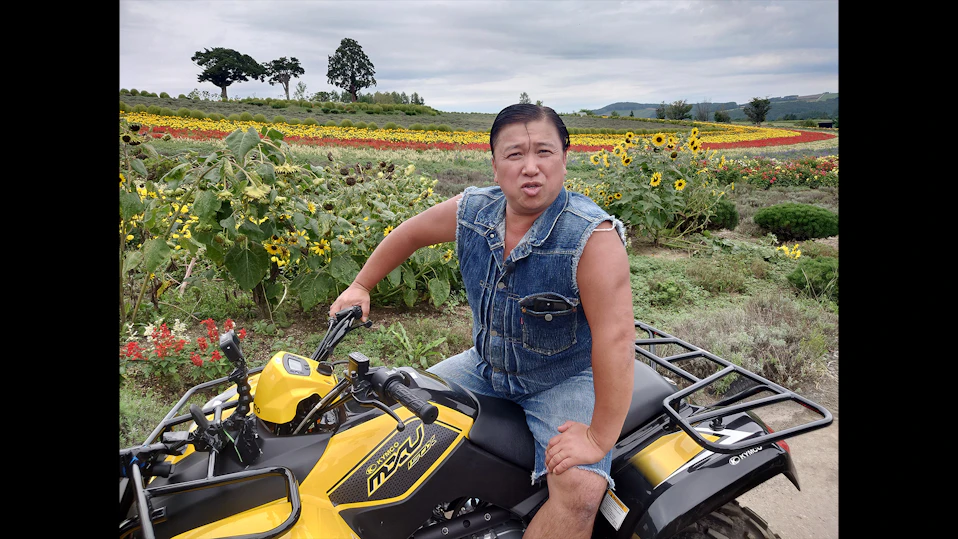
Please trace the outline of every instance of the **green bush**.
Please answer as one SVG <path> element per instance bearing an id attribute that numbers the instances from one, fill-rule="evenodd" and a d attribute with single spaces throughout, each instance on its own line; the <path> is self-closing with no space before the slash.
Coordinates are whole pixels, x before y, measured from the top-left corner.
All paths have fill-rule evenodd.
<path id="1" fill-rule="evenodd" d="M 287 123 L 291 125 L 296 125 L 302 123 L 300 122 L 302 121 L 297 118 L 291 118 L 287 120 Z"/>
<path id="2" fill-rule="evenodd" d="M 190 117 L 191 111 L 189 108 L 184 107 L 177 109 L 176 114 L 177 116 L 185 118 Z"/>
<path id="3" fill-rule="evenodd" d="M 715 208 L 715 214 L 711 216 L 708 226 L 708 230 L 716 230 L 723 229 L 734 230 L 739 222 L 739 214 L 734 203 L 725 198 L 720 199 Z"/>
<path id="4" fill-rule="evenodd" d="M 338 125 L 336 121 L 334 120 L 328 120 L 322 125 L 329 127 L 335 127 Z"/>
<path id="5" fill-rule="evenodd" d="M 148 107 L 146 105 L 142 104 L 138 104 L 133 107 L 133 112 L 147 112 Z"/>
<path id="6" fill-rule="evenodd" d="M 800 291 L 807 292 L 816 297 L 820 298 L 825 297 L 838 303 L 838 259 L 829 255 L 816 258 L 808 258 L 802 257 L 797 268 L 787 276 L 787 280 Z"/>
<path id="7" fill-rule="evenodd" d="M 376 123 L 374 122 L 369 122 L 366 124 L 366 128 L 372 130 L 378 129 L 378 127 Z"/>
<path id="8" fill-rule="evenodd" d="M 288 107 L 288 102 L 284 101 L 270 101 L 270 106 L 275 109 L 283 109 Z"/>
<path id="9" fill-rule="evenodd" d="M 400 126 L 393 122 L 387 122 L 383 127 L 383 129 L 398 129 L 401 127 Z"/>
<path id="10" fill-rule="evenodd" d="M 160 98 L 170 98 L 170 95 L 166 92 L 161 92 L 159 95 Z"/>
<path id="11" fill-rule="evenodd" d="M 219 113 L 213 112 L 208 115 L 208 119 L 215 121 L 220 121 L 224 119 L 223 115 Z"/>
<path id="12" fill-rule="evenodd" d="M 161 114 L 160 113 L 161 108 L 157 105 L 151 105 L 147 107 L 147 112 L 151 114 L 157 115 Z"/>
<path id="13" fill-rule="evenodd" d="M 312 117 L 307 117 L 303 122 L 302 121 L 303 125 L 307 125 L 311 126 L 318 125 L 318 121 L 314 118 Z"/>
<path id="14" fill-rule="evenodd" d="M 263 123 L 267 123 L 267 119 L 264 114 L 260 113 L 257 113 L 251 117 L 251 120 L 257 122 Z"/>
<path id="15" fill-rule="evenodd" d="M 366 123 L 362 121 L 359 121 L 355 123 L 354 127 L 358 129 L 366 129 Z"/>
<path id="16" fill-rule="evenodd" d="M 354 125 L 352 121 L 348 119 L 343 119 L 339 124 L 340 127 L 353 127 L 353 125 Z"/>
<path id="17" fill-rule="evenodd" d="M 125 112 L 129 112 L 133 109 L 131 107 L 122 101 L 120 101 L 120 111 Z"/>
<path id="18" fill-rule="evenodd" d="M 240 114 L 236 113 L 233 113 L 228 116 L 229 121 L 241 121 L 241 119 Z"/>
<path id="19" fill-rule="evenodd" d="M 273 117 L 272 122 L 272 123 L 277 124 L 282 123 L 286 123 L 287 121 L 285 117 L 281 115 L 277 115 Z"/>
<path id="20" fill-rule="evenodd" d="M 189 117 L 196 119 L 205 119 L 209 116 L 203 111 L 195 109 L 191 109 L 189 113 Z"/>
<path id="21" fill-rule="evenodd" d="M 753 217 L 753 222 L 767 232 L 775 234 L 780 241 L 786 241 L 822 238 L 838 235 L 838 215 L 826 209 L 813 205 L 797 203 L 782 203 L 759 210 Z"/>
<path id="22" fill-rule="evenodd" d="M 125 95 L 130 93 L 130 91 L 124 88 L 121 88 L 119 92 L 120 95 Z"/>
<path id="23" fill-rule="evenodd" d="M 247 111 L 245 111 L 240 114 L 240 121 L 246 122 L 253 121 L 254 121 L 254 118 L 252 114 Z"/>

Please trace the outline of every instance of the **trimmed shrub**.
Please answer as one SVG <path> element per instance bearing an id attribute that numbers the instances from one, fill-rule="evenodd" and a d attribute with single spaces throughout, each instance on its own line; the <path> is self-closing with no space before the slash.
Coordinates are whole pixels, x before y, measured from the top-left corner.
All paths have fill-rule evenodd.
<path id="1" fill-rule="evenodd" d="M 838 215 L 826 209 L 813 205 L 797 203 L 784 203 L 768 207 L 758 211 L 753 218 L 754 223 L 766 231 L 775 234 L 780 241 L 802 240 L 828 237 L 838 235 Z"/>
<path id="2" fill-rule="evenodd" d="M 159 95 L 160 98 L 170 98 L 170 95 L 166 92 L 161 92 Z"/>
<path id="3" fill-rule="evenodd" d="M 314 118 L 312 117 L 308 117 L 302 121 L 303 125 L 309 125 L 311 126 L 318 125 L 318 121 Z"/>
<path id="4" fill-rule="evenodd" d="M 185 118 L 190 117 L 190 113 L 191 113 L 190 109 L 185 107 L 184 107 L 177 109 L 176 114 L 177 116 Z"/>
<path id="5" fill-rule="evenodd" d="M 799 290 L 820 298 L 824 297 L 833 300 L 837 305 L 839 301 L 838 294 L 838 259 L 828 256 L 814 258 L 801 258 L 798 266 L 786 279 Z"/>
<path id="6" fill-rule="evenodd" d="M 378 129 L 378 127 L 376 123 L 374 122 L 369 122 L 366 124 L 366 128 L 372 130 Z"/>
<path id="7" fill-rule="evenodd" d="M 248 122 L 250 121 L 254 121 L 254 118 L 252 114 L 247 111 L 245 111 L 240 114 L 240 121 Z"/>
<path id="8" fill-rule="evenodd" d="M 397 123 L 391 122 L 387 122 L 383 127 L 383 129 L 398 129 L 401 127 L 396 124 Z"/>
<path id="9" fill-rule="evenodd" d="M 291 125 L 297 125 L 301 123 L 301 121 L 297 118 L 292 118 L 287 120 L 287 123 Z"/>
<path id="10" fill-rule="evenodd" d="M 205 119 L 209 116 L 203 111 L 195 109 L 191 109 L 189 113 L 189 117 L 196 119 Z"/>
<path id="11" fill-rule="evenodd" d="M 288 102 L 284 101 L 270 101 L 270 106 L 275 109 L 283 109 L 288 107 Z"/>
<path id="12" fill-rule="evenodd" d="M 343 119 L 339 124 L 340 127 L 353 127 L 354 125 L 352 121 L 348 119 Z"/>
<path id="13" fill-rule="evenodd" d="M 121 101 L 120 102 L 120 111 L 126 112 L 130 112 L 133 108 Z"/>
<path id="14" fill-rule="evenodd" d="M 240 114 L 236 113 L 231 113 L 227 118 L 228 120 L 233 121 L 241 121 Z"/>
<path id="15" fill-rule="evenodd" d="M 281 123 L 286 123 L 286 120 L 287 121 L 285 117 L 281 115 L 277 115 L 273 117 L 272 122 L 276 124 Z"/>
<path id="16" fill-rule="evenodd" d="M 734 203 L 726 198 L 721 198 L 715 208 L 715 214 L 711 216 L 707 229 L 712 230 L 726 229 L 731 230 L 735 229 L 739 222 L 739 214 Z"/>
<path id="17" fill-rule="evenodd" d="M 251 119 L 253 121 L 263 123 L 267 123 L 267 119 L 264 114 L 260 113 L 256 113 L 258 114 L 253 115 Z"/>
<path id="18" fill-rule="evenodd" d="M 334 120 L 328 120 L 322 125 L 329 127 L 335 127 L 338 125 L 336 121 Z"/>
<path id="19" fill-rule="evenodd" d="M 130 91 L 124 88 L 121 88 L 119 92 L 120 95 L 130 94 Z"/>
<path id="20" fill-rule="evenodd" d="M 359 121 L 355 123 L 354 127 L 358 129 L 366 129 L 366 123 L 362 121 Z"/>

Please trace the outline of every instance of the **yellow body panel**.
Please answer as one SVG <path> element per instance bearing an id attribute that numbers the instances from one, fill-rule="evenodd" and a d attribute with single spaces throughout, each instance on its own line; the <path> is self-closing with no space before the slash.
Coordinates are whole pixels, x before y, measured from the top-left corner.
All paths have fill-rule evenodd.
<path id="1" fill-rule="evenodd" d="M 641 472 L 652 485 L 656 486 L 703 450 L 704 449 L 682 430 L 674 433 L 662 436 L 631 458 L 630 462 Z M 718 436 L 703 434 L 703 436 L 711 441 L 719 440 Z"/>
<path id="2" fill-rule="evenodd" d="M 313 394 L 323 397 L 337 384 L 336 376 L 319 374 L 316 369 L 319 363 L 308 358 L 280 350 L 273 356 L 259 375 L 258 388 L 254 393 L 253 406 L 254 413 L 263 420 L 280 424 L 286 423 L 294 419 L 298 403 Z M 309 376 L 288 373 L 283 358 L 288 355 L 306 362 L 309 366 Z"/>
<path id="3" fill-rule="evenodd" d="M 435 423 L 458 434 L 433 465 L 421 471 L 419 479 L 399 496 L 367 502 L 334 505 L 327 494 L 347 478 L 357 474 L 367 475 L 367 471 L 359 465 L 367 455 L 383 447 L 385 443 L 396 431 L 396 421 L 385 414 L 338 433 L 332 437 L 317 465 L 299 485 L 302 512 L 298 521 L 281 539 L 310 539 L 319 537 L 333 539 L 359 539 L 339 515 L 339 511 L 352 507 L 372 507 L 402 500 L 417 488 L 454 449 L 474 423 L 471 418 L 453 409 L 438 405 L 439 414 Z M 267 531 L 281 524 L 289 516 L 291 507 L 286 499 L 282 498 L 216 522 L 189 531 L 177 536 L 176 539 L 205 539 Z M 416 417 L 404 407 L 394 410 L 404 422 L 418 424 Z M 399 436 L 416 436 L 409 431 L 416 429 L 407 427 Z"/>

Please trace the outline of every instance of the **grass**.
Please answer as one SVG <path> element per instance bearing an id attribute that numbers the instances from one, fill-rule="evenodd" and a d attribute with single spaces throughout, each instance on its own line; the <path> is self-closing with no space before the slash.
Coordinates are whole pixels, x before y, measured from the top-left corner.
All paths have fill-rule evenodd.
<path id="1" fill-rule="evenodd" d="M 838 345 L 838 308 L 834 303 L 800 294 L 785 279 L 798 262 L 775 255 L 775 245 L 751 220 L 760 208 L 788 201 L 816 204 L 838 212 L 838 189 L 777 188 L 766 190 L 740 185 L 732 196 L 741 217 L 735 230 L 715 232 L 714 248 L 672 249 L 657 247 L 633 237 L 629 249 L 635 318 L 747 368 L 800 393 L 816 385 Z M 279 350 L 310 356 L 325 332 L 325 305 L 304 314 L 292 298 L 280 305 L 271 323 L 255 318 L 253 303 L 245 292 L 226 291 L 215 280 L 202 286 L 188 286 L 182 294 L 172 293 L 156 306 L 148 306 L 144 319 L 180 318 L 201 331 L 198 320 L 231 318 L 248 333 L 242 347 L 251 367 L 262 365 Z M 454 294 L 441 309 L 426 305 L 411 308 L 374 306 L 370 316 L 373 327 L 348 334 L 335 353 L 338 360 L 353 350 L 365 353 L 375 365 L 415 364 L 425 358 L 427 365 L 461 351 L 470 345 L 472 318 L 462 294 Z M 488 185 L 492 180 L 488 151 L 451 152 L 436 150 L 375 151 L 370 149 L 294 147 L 293 159 L 321 163 L 331 151 L 338 162 L 388 160 L 399 166 L 414 164 L 419 172 L 439 179 L 436 191 L 448 197 L 469 185 Z M 132 367 L 120 389 L 120 446 L 140 444 L 187 387 L 197 382 L 184 381 L 179 387 L 162 387 Z M 154 141 L 154 146 L 162 153 L 192 148 L 203 153 L 219 146 L 220 142 Z M 801 242 L 803 257 L 838 256 L 836 242 Z M 584 178 L 594 170 L 583 153 L 569 156 L 568 176 Z M 779 148 L 761 148 L 761 155 L 776 156 Z M 402 328 L 405 341 L 388 330 Z M 430 348 L 429 343 L 443 341 Z"/>

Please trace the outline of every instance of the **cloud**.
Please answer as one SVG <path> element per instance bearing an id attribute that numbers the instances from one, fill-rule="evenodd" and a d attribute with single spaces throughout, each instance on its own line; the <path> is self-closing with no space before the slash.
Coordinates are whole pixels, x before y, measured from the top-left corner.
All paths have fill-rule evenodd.
<path id="1" fill-rule="evenodd" d="M 561 112 L 598 108 L 616 101 L 659 103 L 679 100 L 744 103 L 755 97 L 838 92 L 838 0 L 734 1 L 404 1 L 218 0 L 214 1 L 120 0 L 120 88 L 170 93 L 173 97 L 196 89 L 218 95 L 221 91 L 209 82 L 197 82 L 202 69 L 189 60 L 196 52 L 215 47 L 232 48 L 263 63 L 282 57 L 297 57 L 306 73 L 290 83 L 305 82 L 309 95 L 319 91 L 341 91 L 327 82 L 328 59 L 346 36 L 357 41 L 375 67 L 377 84 L 364 92 L 416 92 L 431 106 L 443 111 L 494 112 L 517 101 L 522 91 Z M 250 81 L 231 84 L 227 89 L 229 97 L 283 97 L 282 86 Z"/>

